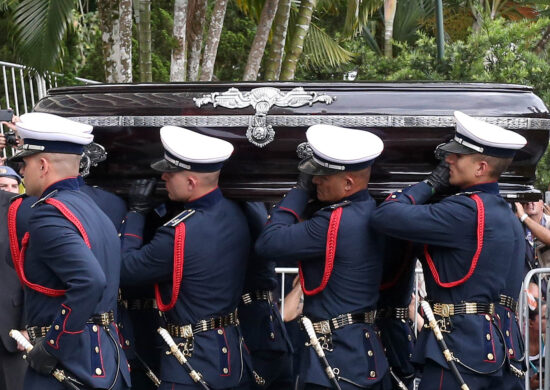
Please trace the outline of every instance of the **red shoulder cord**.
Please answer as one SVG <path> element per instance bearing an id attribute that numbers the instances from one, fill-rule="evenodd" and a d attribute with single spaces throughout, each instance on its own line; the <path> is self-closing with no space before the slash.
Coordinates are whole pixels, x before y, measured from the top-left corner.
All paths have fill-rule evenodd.
<path id="1" fill-rule="evenodd" d="M 157 303 L 159 310 L 164 311 L 164 312 L 172 309 L 175 305 L 179 294 L 183 272 L 185 239 L 186 231 L 185 224 L 182 222 L 176 226 L 175 231 L 173 262 L 173 282 L 171 299 L 168 304 L 163 303 L 158 284 L 155 284 L 155 294 Z"/>
<path id="2" fill-rule="evenodd" d="M 484 204 L 480 197 L 476 193 L 470 196 L 475 201 L 477 208 L 477 248 L 472 260 L 469 271 L 462 279 L 451 282 L 442 282 L 440 278 L 434 263 L 428 251 L 428 245 L 424 245 L 424 254 L 433 277 L 436 283 L 441 287 L 448 288 L 455 287 L 464 283 L 472 276 L 475 270 L 483 245 L 485 218 Z"/>
<path id="3" fill-rule="evenodd" d="M 38 292 L 51 297 L 58 297 L 65 294 L 67 290 L 53 289 L 49 288 L 30 282 L 26 277 L 24 273 L 24 259 L 30 236 L 29 232 L 26 232 L 22 240 L 22 247 L 19 249 L 16 226 L 17 212 L 22 202 L 22 198 L 14 201 L 10 206 L 8 212 L 8 225 L 10 245 L 10 249 L 14 266 L 21 283 Z M 70 222 L 74 224 L 77 229 L 82 236 L 89 249 L 91 247 L 88 236 L 83 226 L 76 216 L 61 202 L 57 199 L 49 198 L 45 202 L 57 208 Z"/>
<path id="4" fill-rule="evenodd" d="M 407 243 L 404 249 L 404 253 L 402 259 L 399 270 L 398 271 L 392 280 L 382 283 L 379 290 L 383 291 L 388 289 L 394 287 L 401 278 L 406 271 L 411 269 L 414 263 L 411 257 L 412 251 L 413 246 L 411 242 L 407 242 Z"/>
<path id="5" fill-rule="evenodd" d="M 310 290 L 306 290 L 301 263 L 299 261 L 299 274 L 301 286 L 304 294 L 310 296 L 315 295 L 323 291 L 327 285 L 332 272 L 336 250 L 337 242 L 337 236 L 343 208 L 339 207 L 331 213 L 327 235 L 325 259 L 325 267 L 321 283 L 317 288 Z"/>

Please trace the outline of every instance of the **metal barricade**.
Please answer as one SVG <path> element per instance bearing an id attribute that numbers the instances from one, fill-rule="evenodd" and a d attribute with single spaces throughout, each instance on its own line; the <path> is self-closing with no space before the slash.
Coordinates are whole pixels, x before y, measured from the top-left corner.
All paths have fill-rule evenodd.
<path id="1" fill-rule="evenodd" d="M 534 375 L 538 375 L 539 383 L 538 390 L 548 390 L 550 387 L 550 382 L 546 377 L 550 370 L 550 349 L 545 348 L 544 339 L 548 340 L 550 332 L 550 322 L 546 321 L 546 327 L 542 329 L 543 317 L 541 310 L 546 303 L 544 299 L 544 295 L 548 297 L 550 293 L 550 283 L 548 283 L 548 277 L 550 277 L 550 268 L 538 268 L 528 272 L 524 279 L 519 302 L 519 321 L 520 329 L 523 333 L 524 339 L 525 351 L 524 356 L 527 367 L 525 379 L 525 385 L 526 389 L 530 389 L 530 378 Z M 537 341 L 539 353 L 531 358 L 530 353 L 530 337 L 529 300 L 531 299 L 528 294 L 529 286 L 534 281 L 537 286 L 534 291 L 538 294 L 534 301 L 530 304 L 536 303 L 536 309 L 538 312 L 538 330 Z M 546 320 L 550 315 L 550 307 L 548 304 L 544 313 Z M 546 291 L 543 295 L 543 284 L 546 284 Z"/>
<path id="2" fill-rule="evenodd" d="M 58 87 L 58 79 L 63 75 L 56 73 L 49 73 L 44 76 L 30 72 L 26 66 L 7 62 L 0 61 L 1 70 L 0 75 L 1 80 L 0 85 L 3 85 L 3 92 L 0 96 L 0 109 L 4 109 L 11 108 L 17 116 L 31 111 L 35 104 L 46 95 L 49 88 Z M 75 78 L 76 81 L 83 84 L 97 84 L 99 82 L 82 78 Z M 2 157 L 6 157 L 6 148 L 2 152 Z M 4 135 L 4 130 L 2 127 L 0 133 Z"/>

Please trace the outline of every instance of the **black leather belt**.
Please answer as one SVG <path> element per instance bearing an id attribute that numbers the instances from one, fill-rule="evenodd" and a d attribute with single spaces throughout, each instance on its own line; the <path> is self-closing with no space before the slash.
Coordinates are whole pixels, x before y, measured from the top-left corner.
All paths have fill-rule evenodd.
<path id="1" fill-rule="evenodd" d="M 244 304 L 250 304 L 254 301 L 265 301 L 272 302 L 273 300 L 273 296 L 271 291 L 265 290 L 255 290 L 257 291 L 248 292 L 242 295 L 241 299 Z"/>
<path id="2" fill-rule="evenodd" d="M 107 326 L 114 322 L 114 315 L 113 311 L 111 311 L 93 315 L 88 319 L 87 323 L 97 325 L 103 326 Z M 30 341 L 33 342 L 38 338 L 45 337 L 51 328 L 51 324 L 47 326 L 30 326 L 26 327 L 29 337 Z"/>
<path id="3" fill-rule="evenodd" d="M 433 314 L 443 317 L 448 317 L 456 315 L 471 314 L 485 314 L 494 315 L 494 303 L 487 303 L 465 302 L 467 303 L 454 304 L 434 303 L 432 307 L 433 307 Z"/>
<path id="4" fill-rule="evenodd" d="M 128 310 L 139 310 L 158 309 L 156 300 L 152 298 L 146 299 L 124 299 L 119 302 L 122 306 Z"/>
<path id="5" fill-rule="evenodd" d="M 519 303 L 513 298 L 502 294 L 500 295 L 499 304 L 502 306 L 511 310 L 512 312 L 517 313 L 518 307 L 519 307 Z"/>
<path id="6" fill-rule="evenodd" d="M 343 314 L 329 320 L 325 320 L 313 323 L 313 327 L 316 333 L 323 334 L 329 334 L 333 331 L 344 327 L 348 325 L 359 323 L 373 324 L 375 320 L 376 316 L 376 310 L 363 313 L 351 313 Z"/>
<path id="7" fill-rule="evenodd" d="M 173 337 L 186 338 L 191 338 L 194 334 L 229 326 L 235 326 L 239 324 L 237 316 L 237 310 L 227 315 L 215 318 L 211 318 L 207 320 L 201 320 L 195 324 L 181 325 L 172 324 L 168 323 L 167 326 L 168 333 Z"/>
<path id="8" fill-rule="evenodd" d="M 382 319 L 393 318 L 397 319 L 406 320 L 409 318 L 409 308 L 407 307 L 384 307 L 386 308 L 382 308 L 377 311 L 377 319 Z"/>

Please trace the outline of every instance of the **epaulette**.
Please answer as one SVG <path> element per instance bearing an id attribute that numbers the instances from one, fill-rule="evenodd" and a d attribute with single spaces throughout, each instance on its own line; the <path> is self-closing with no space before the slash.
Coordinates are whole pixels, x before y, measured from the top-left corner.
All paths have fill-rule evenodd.
<path id="1" fill-rule="evenodd" d="M 166 227 L 174 227 L 176 226 L 190 217 L 197 211 L 193 209 L 187 209 L 189 210 L 185 210 L 179 214 L 171 220 L 167 222 L 162 226 Z"/>
<path id="2" fill-rule="evenodd" d="M 24 193 L 23 194 L 19 194 L 11 198 L 10 198 L 9 202 L 11 203 L 18 199 L 23 198 L 23 199 L 27 197 L 28 197 L 28 195 Z"/>
<path id="3" fill-rule="evenodd" d="M 460 196 L 461 195 L 469 196 L 474 194 L 481 193 L 481 191 L 467 191 L 463 192 L 460 192 L 454 195 Z"/>
<path id="4" fill-rule="evenodd" d="M 44 202 L 48 199 L 54 196 L 58 191 L 59 190 L 54 190 L 42 198 L 40 199 L 32 205 L 31 204 L 31 208 L 34 208 L 35 206 Z"/>
<path id="5" fill-rule="evenodd" d="M 351 204 L 352 202 L 348 200 L 347 200 L 327 206 L 323 207 L 323 209 L 325 209 L 334 210 L 338 208 L 347 206 Z"/>

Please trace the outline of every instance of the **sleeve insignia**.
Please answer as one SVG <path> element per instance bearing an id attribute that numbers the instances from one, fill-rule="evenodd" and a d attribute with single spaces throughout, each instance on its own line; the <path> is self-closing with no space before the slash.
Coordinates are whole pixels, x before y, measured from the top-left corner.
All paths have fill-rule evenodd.
<path id="1" fill-rule="evenodd" d="M 179 214 L 171 220 L 165 223 L 163 226 L 168 227 L 174 227 L 176 226 L 190 217 L 197 211 L 193 209 L 187 209 L 189 210 L 185 210 Z"/>

